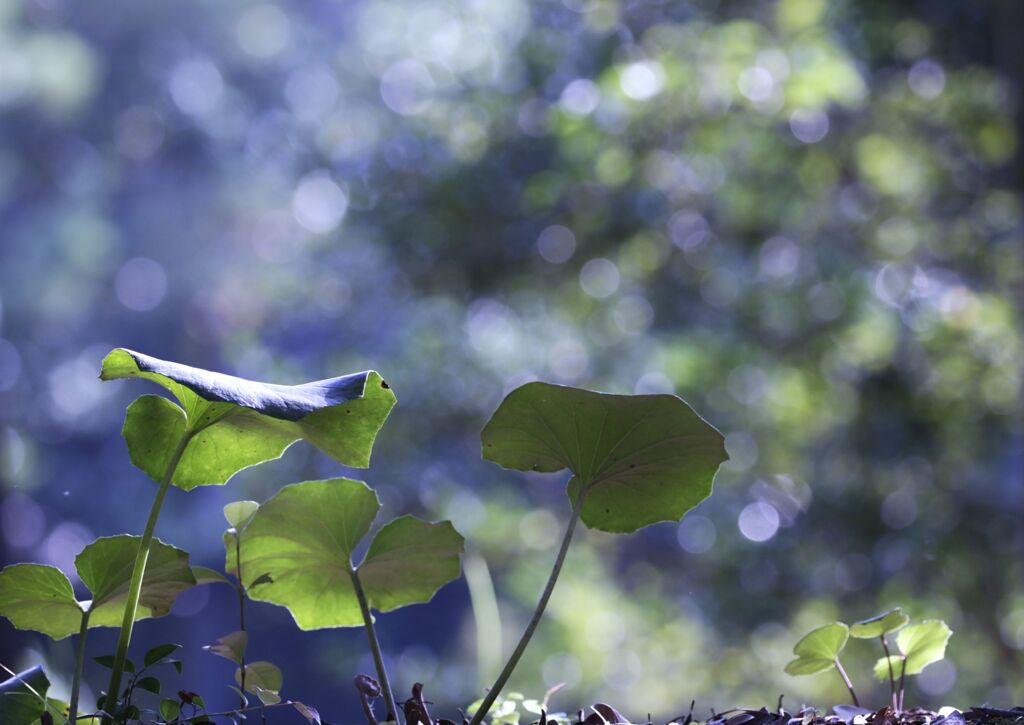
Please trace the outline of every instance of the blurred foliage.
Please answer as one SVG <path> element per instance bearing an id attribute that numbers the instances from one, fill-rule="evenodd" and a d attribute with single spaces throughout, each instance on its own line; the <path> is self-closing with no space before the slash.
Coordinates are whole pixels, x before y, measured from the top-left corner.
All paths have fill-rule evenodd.
<path id="1" fill-rule="evenodd" d="M 383 372 L 400 398 L 366 476 L 391 510 L 452 519 L 492 567 L 508 647 L 537 597 L 567 510 L 560 478 L 512 474 L 480 462 L 477 432 L 506 390 L 534 377 L 617 392 L 677 391 L 726 434 L 731 456 L 712 498 L 677 526 L 657 525 L 626 541 L 588 531 L 572 553 L 550 611 L 513 684 L 532 698 L 565 680 L 552 706 L 566 711 L 600 698 L 637 717 L 732 705 L 840 701 L 835 678 L 788 679 L 782 671 L 798 633 L 841 616 L 854 620 L 900 604 L 913 618 L 942 617 L 956 630 L 947 661 L 923 672 L 906 702 L 1007 705 L 1024 701 L 1024 443 L 1021 428 L 1021 199 L 1012 184 L 1019 91 L 998 70 L 1006 3 L 885 3 L 851 0 L 632 0 L 364 0 L 297 3 L 0 0 L 0 464 L 4 559 L 64 564 L 94 535 L 121 532 L 152 493 L 143 475 L 129 467 L 117 432 L 131 391 L 95 380 L 101 356 L 116 345 L 257 379 L 291 383 L 374 367 Z M 461 582 L 410 615 L 395 613 L 381 633 L 401 689 L 421 680 L 438 713 L 477 698 L 472 610 Z M 359 712 L 350 676 L 371 670 L 359 633 L 296 633 L 285 613 L 254 606 L 253 640 L 282 665 L 294 696 L 336 720 Z M 296 448 L 278 463 L 242 475 L 226 489 L 171 497 L 158 536 L 218 565 L 220 505 L 231 499 L 267 497 L 288 481 L 339 475 L 325 458 Z M 215 593 L 183 602 L 161 635 L 195 652 L 231 623 L 230 603 Z M 4 623 L 0 656 L 50 662 L 58 695 L 71 650 L 14 634 Z M 232 703 L 228 666 L 199 655 L 189 667 L 209 704 Z M 850 647 L 849 672 L 867 672 L 877 653 Z"/>

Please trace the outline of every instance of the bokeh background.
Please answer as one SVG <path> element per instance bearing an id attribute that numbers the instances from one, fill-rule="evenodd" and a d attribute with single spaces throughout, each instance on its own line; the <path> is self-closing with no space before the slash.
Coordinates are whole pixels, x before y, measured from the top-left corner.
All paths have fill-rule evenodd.
<path id="1" fill-rule="evenodd" d="M 0 561 L 41 561 L 65 568 L 93 536 L 141 531 L 155 485 L 130 466 L 119 430 L 125 405 L 152 385 L 97 381 L 100 358 L 115 345 L 261 380 L 292 383 L 370 368 L 381 370 L 400 398 L 366 471 L 345 471 L 305 445 L 220 487 L 171 492 L 156 534 L 211 567 L 223 565 L 221 505 L 240 498 L 266 498 L 286 482 L 349 473 L 379 488 L 386 512 L 451 518 L 470 543 L 473 598 L 464 580 L 447 585 L 430 604 L 379 617 L 383 646 L 399 689 L 421 680 L 437 714 L 471 703 L 495 666 L 501 631 L 508 652 L 546 577 L 568 508 L 562 475 L 523 476 L 480 462 L 478 431 L 507 390 L 534 378 L 622 393 L 676 391 L 726 434 L 731 460 L 719 473 L 715 495 L 683 520 L 623 538 L 589 531 L 578 539 L 543 625 L 512 684 L 533 698 L 560 681 L 555 710 L 606 700 L 637 719 L 744 705 L 844 702 L 835 673 L 796 680 L 782 673 L 794 641 L 808 628 L 838 618 L 853 621 L 899 604 L 915 617 L 944 617 L 955 630 L 947 658 L 912 683 L 907 704 L 1024 704 L 1024 474 L 1020 108 L 1022 3 L 993 1 L 745 0 L 313 0 L 306 2 L 0 0 Z M 351 676 L 372 670 L 360 629 L 298 633 L 285 609 L 250 605 L 251 655 L 280 664 L 287 696 L 314 704 L 336 723 L 360 720 Z M 231 592 L 208 587 L 184 595 L 169 618 L 139 625 L 133 652 L 167 639 L 184 644 L 185 676 L 166 685 L 199 691 L 212 706 L 232 706 L 231 664 L 199 649 L 236 626 Z M 0 661 L 17 668 L 45 662 L 60 692 L 71 669 L 71 640 L 54 644 L 0 622 Z M 885 692 L 868 679 L 875 646 L 852 642 L 846 664 L 864 700 L 880 706 Z M 90 655 L 112 652 L 114 632 L 94 631 Z M 106 683 L 106 671 L 91 663 L 85 674 L 93 694 Z"/>

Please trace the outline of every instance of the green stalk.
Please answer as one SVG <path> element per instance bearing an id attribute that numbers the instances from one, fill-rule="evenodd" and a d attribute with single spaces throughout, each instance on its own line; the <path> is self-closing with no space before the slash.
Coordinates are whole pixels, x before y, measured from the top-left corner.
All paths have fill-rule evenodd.
<path id="1" fill-rule="evenodd" d="M 138 548 L 127 598 L 109 683 L 103 710 L 111 714 L 119 700 L 119 692 L 123 671 L 137 610 L 154 531 L 164 499 L 170 486 L 173 475 L 188 444 L 196 431 L 189 430 L 184 434 L 172 454 L 160 483 Z M 113 721 L 107 713 L 102 720 L 103 725 L 108 725 Z"/>
<path id="2" fill-rule="evenodd" d="M 853 700 L 853 704 L 858 707 L 860 707 L 859 702 L 853 687 L 852 683 L 845 670 L 842 666 L 838 658 L 834 658 L 834 664 L 840 676 L 850 693 Z"/>
<path id="3" fill-rule="evenodd" d="M 580 517 L 584 497 L 588 489 L 581 486 L 573 506 L 573 510 L 551 572 L 537 605 L 518 644 L 495 682 L 474 714 L 469 725 L 480 725 L 486 716 L 517 665 L 536 629 L 545 610 L 565 559 L 575 529 Z"/>
<path id="4" fill-rule="evenodd" d="M 240 540 L 241 532 L 236 531 L 235 536 L 237 589 L 239 602 L 240 624 L 240 631 L 246 634 L 245 605 L 246 593 L 242 577 L 242 569 L 240 549 Z M 245 653 L 244 648 L 240 657 L 240 663 L 241 668 L 240 675 L 240 708 L 245 708 L 247 704 L 246 699 L 244 694 L 245 690 L 246 676 Z M 246 645 L 248 644 L 247 635 L 246 637 Z"/>
<path id="5" fill-rule="evenodd" d="M 77 722 L 79 696 L 84 664 L 84 659 L 90 611 L 86 610 L 82 612 L 80 632 L 76 645 L 76 659 L 70 695 L 69 710 L 69 722 L 73 725 Z"/>
<path id="6" fill-rule="evenodd" d="M 356 570 L 350 567 L 349 572 L 362 614 L 368 639 L 378 675 L 385 699 L 385 703 L 388 710 L 387 719 L 394 722 L 398 723 L 398 710 L 386 671 L 378 639 L 375 630 L 372 617 L 366 597 Z"/>
<path id="7" fill-rule="evenodd" d="M 888 666 L 888 668 L 891 690 L 891 695 L 894 711 L 898 711 L 898 705 L 896 688 L 893 668 L 890 653 L 884 633 L 880 638 Z"/>

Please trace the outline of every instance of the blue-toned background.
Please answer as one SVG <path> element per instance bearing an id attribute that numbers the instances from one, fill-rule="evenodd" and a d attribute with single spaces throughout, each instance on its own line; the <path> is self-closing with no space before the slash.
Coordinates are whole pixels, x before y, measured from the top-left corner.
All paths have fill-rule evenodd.
<path id="1" fill-rule="evenodd" d="M 716 494 L 678 525 L 660 524 L 629 538 L 586 532 L 576 544 L 545 621 L 512 684 L 532 697 L 566 681 L 552 706 L 569 710 L 602 699 L 638 719 L 743 704 L 833 704 L 846 696 L 834 673 L 795 680 L 781 671 L 799 634 L 834 617 L 852 621 L 901 604 L 915 617 L 944 617 L 955 630 L 948 656 L 913 683 L 907 704 L 1023 704 L 1024 692 L 1024 488 L 1020 98 L 1022 6 L 1012 0 L 973 3 L 797 0 L 367 0 L 283 2 L 0 0 L 0 562 L 39 561 L 64 567 L 93 536 L 141 532 L 155 485 L 129 464 L 119 430 L 126 404 L 154 387 L 141 382 L 99 383 L 99 360 L 115 346 L 262 380 L 289 384 L 373 367 L 399 396 L 368 471 L 343 470 L 304 444 L 222 486 L 170 494 L 156 534 L 210 567 L 223 565 L 221 505 L 240 498 L 266 498 L 288 481 L 347 474 L 379 488 L 387 514 L 451 518 L 493 575 L 507 652 L 542 586 L 567 511 L 563 476 L 518 476 L 479 461 L 478 431 L 508 389 L 538 378 L 617 392 L 676 391 L 726 434 L 731 460 L 719 473 Z M 436 712 L 452 715 L 480 693 L 498 636 L 485 619 L 482 652 L 466 583 L 448 584 L 432 603 L 379 617 L 379 632 L 399 690 L 421 680 Z M 282 666 L 285 696 L 313 703 L 333 722 L 360 720 L 351 676 L 372 670 L 361 630 L 297 632 L 286 610 L 252 604 L 250 655 Z M 236 626 L 232 593 L 208 586 L 182 596 L 171 617 L 138 625 L 133 653 L 167 639 L 184 644 L 185 676 L 165 686 L 200 691 L 213 707 L 232 706 L 231 664 L 199 649 Z M 71 639 L 54 644 L 0 622 L 0 662 L 16 668 L 44 662 L 60 694 L 71 670 Z M 846 664 L 865 701 L 882 703 L 885 692 L 868 678 L 874 647 L 852 643 Z M 96 631 L 89 654 L 112 652 L 114 632 Z M 87 707 L 107 673 L 89 663 Z"/>

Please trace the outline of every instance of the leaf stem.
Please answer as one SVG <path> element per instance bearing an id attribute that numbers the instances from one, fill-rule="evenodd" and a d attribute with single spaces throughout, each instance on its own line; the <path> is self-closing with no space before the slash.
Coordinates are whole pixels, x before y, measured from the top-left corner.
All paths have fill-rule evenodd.
<path id="1" fill-rule="evenodd" d="M 855 706 L 860 707 L 859 702 L 851 681 L 841 664 L 838 658 L 834 658 L 834 662 L 836 669 L 850 693 Z"/>
<path id="2" fill-rule="evenodd" d="M 893 707 L 894 710 L 898 711 L 899 707 L 898 708 L 897 694 L 894 675 L 890 653 L 884 632 L 880 637 L 880 638 L 887 662 L 891 689 L 891 695 Z"/>
<path id="3" fill-rule="evenodd" d="M 162 478 L 155 498 L 138 548 L 131 579 L 109 683 L 103 709 L 107 712 L 114 712 L 115 706 L 119 699 L 119 690 L 128 648 L 136 615 L 151 544 L 158 517 L 175 471 L 188 445 L 196 431 L 188 430 L 183 434 L 169 460 Z M 112 721 L 111 716 L 105 715 L 102 721 L 103 725 L 109 725 Z"/>
<path id="4" fill-rule="evenodd" d="M 242 575 L 242 562 L 240 550 L 240 544 L 241 532 L 236 531 L 234 536 L 236 553 L 236 566 L 237 590 L 239 603 L 240 625 L 240 631 L 246 635 L 246 647 L 248 643 L 246 627 L 245 608 L 246 591 L 244 585 Z M 245 655 L 245 648 L 243 648 L 240 657 L 240 707 L 244 708 L 247 704 L 245 693 L 246 674 Z"/>
<path id="5" fill-rule="evenodd" d="M 69 710 L 69 722 L 73 725 L 77 722 L 77 717 L 80 687 L 82 678 L 90 609 L 82 612 L 79 636 L 76 645 L 76 654 L 74 671 L 70 695 Z"/>
<path id="6" fill-rule="evenodd" d="M 573 510 L 551 572 L 537 605 L 518 644 L 493 685 L 474 714 L 469 725 L 480 725 L 513 672 L 534 633 L 547 606 L 566 556 L 575 529 L 580 517 L 583 501 L 588 488 L 581 485 L 573 506 Z"/>
<path id="7" fill-rule="evenodd" d="M 398 722 L 398 710 L 387 674 L 378 639 L 374 628 L 372 615 L 356 569 L 350 566 L 349 572 L 362 614 L 368 639 L 388 711 L 387 717 L 388 721 Z"/>
<path id="8" fill-rule="evenodd" d="M 904 690 L 907 657 L 904 654 L 902 661 L 901 674 L 899 684 L 899 694 L 897 712 L 903 711 L 905 690 Z"/>

